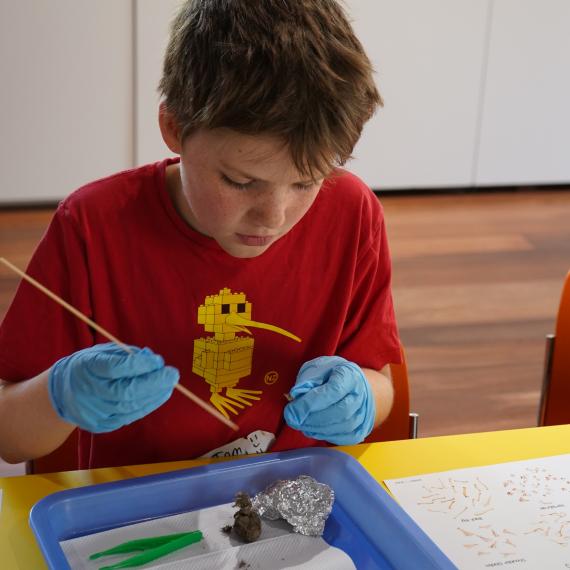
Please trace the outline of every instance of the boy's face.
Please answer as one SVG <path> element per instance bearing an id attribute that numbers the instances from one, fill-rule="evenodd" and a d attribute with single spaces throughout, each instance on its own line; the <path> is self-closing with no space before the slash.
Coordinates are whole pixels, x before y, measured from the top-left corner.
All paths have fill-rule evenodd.
<path id="1" fill-rule="evenodd" d="M 287 150 L 278 139 L 268 136 L 254 136 L 244 135 L 228 129 L 200 130 L 187 138 L 177 151 L 181 157 L 180 166 L 173 169 L 168 177 L 171 195 L 178 210 L 189 225 L 199 232 L 215 239 L 226 252 L 235 257 L 248 258 L 260 255 L 285 234 L 303 217 L 313 203 L 319 191 L 322 180 L 315 182 L 299 174 L 292 161 Z"/>

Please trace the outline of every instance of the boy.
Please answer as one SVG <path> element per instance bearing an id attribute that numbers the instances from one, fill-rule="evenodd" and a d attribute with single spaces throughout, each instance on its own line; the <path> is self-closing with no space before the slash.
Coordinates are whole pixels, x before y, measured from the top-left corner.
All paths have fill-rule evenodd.
<path id="1" fill-rule="evenodd" d="M 371 191 L 359 179 L 337 168 L 348 159 L 364 125 L 381 101 L 372 79 L 371 66 L 340 7 L 332 0 L 189 0 L 173 23 L 161 84 L 160 128 L 168 148 L 181 157 L 123 172 L 85 186 L 62 201 L 28 268 L 29 273 L 131 347 L 132 355 L 113 345 L 26 283 L 21 284 L 0 331 L 0 454 L 11 463 L 48 455 L 79 427 L 78 469 L 292 448 L 313 445 L 359 443 L 388 416 L 394 395 L 390 380 L 381 370 L 401 360 L 390 290 L 390 263 L 381 208 Z M 239 425 L 237 434 L 172 389 L 178 381 Z"/>

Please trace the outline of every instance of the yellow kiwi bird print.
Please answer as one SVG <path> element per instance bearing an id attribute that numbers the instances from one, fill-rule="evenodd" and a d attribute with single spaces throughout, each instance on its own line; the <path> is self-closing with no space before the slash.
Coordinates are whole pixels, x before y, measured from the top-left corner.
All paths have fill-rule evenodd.
<path id="1" fill-rule="evenodd" d="M 229 418 L 228 411 L 238 415 L 238 408 L 243 409 L 261 398 L 262 390 L 237 388 L 239 381 L 251 374 L 254 344 L 254 339 L 249 328 L 258 328 L 271 331 L 301 342 L 300 338 L 285 330 L 273 325 L 251 320 L 252 306 L 243 292 L 235 293 L 228 288 L 222 288 L 218 294 L 207 296 L 204 303 L 198 307 L 198 324 L 204 325 L 205 331 L 214 334 L 194 340 L 193 361 L 193 372 L 204 379 L 210 386 L 211 394 L 210 401 L 223 415 Z"/>

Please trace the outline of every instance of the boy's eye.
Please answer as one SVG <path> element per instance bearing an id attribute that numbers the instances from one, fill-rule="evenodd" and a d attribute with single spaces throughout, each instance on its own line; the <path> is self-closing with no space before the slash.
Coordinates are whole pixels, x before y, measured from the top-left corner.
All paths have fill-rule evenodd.
<path id="1" fill-rule="evenodd" d="M 299 183 L 294 185 L 298 190 L 306 191 L 311 189 L 317 184 L 315 183 L 311 183 L 303 184 Z"/>
<path id="2" fill-rule="evenodd" d="M 221 173 L 221 177 L 223 181 L 227 184 L 232 187 L 240 190 L 244 190 L 250 187 L 252 183 L 252 181 L 246 183 L 242 183 L 235 181 L 231 179 L 226 175 Z"/>

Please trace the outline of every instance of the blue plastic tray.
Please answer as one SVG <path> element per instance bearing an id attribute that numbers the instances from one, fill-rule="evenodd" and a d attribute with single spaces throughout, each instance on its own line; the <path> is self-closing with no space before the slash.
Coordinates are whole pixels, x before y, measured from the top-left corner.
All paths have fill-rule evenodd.
<path id="1" fill-rule="evenodd" d="M 252 495 L 262 490 L 277 479 L 288 479 L 307 474 L 332 487 L 335 493 L 334 507 L 327 521 L 323 537 L 328 543 L 344 550 L 351 557 L 358 570 L 387 569 L 408 570 L 455 569 L 454 565 L 355 459 L 345 453 L 329 449 L 318 448 L 276 453 L 149 476 L 67 490 L 49 495 L 34 505 L 30 513 L 30 524 L 50 569 L 70 569 L 59 541 L 148 520 L 232 502 L 237 491 L 245 491 Z"/>

